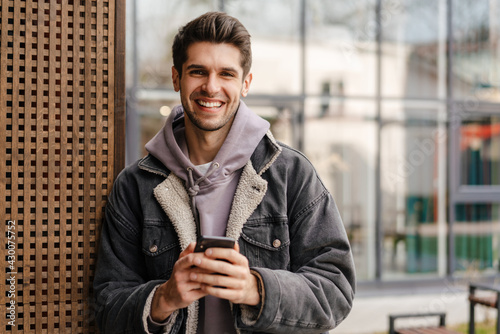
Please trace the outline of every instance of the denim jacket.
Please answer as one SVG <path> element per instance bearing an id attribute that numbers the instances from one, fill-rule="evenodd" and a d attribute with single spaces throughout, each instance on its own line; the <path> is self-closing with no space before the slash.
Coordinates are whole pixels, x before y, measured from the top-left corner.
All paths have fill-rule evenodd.
<path id="1" fill-rule="evenodd" d="M 241 253 L 248 258 L 251 269 L 261 275 L 263 286 L 263 302 L 253 321 L 248 321 L 247 308 L 241 305 L 231 305 L 236 327 L 239 333 L 323 333 L 337 326 L 350 312 L 354 295 L 355 273 L 350 246 L 336 205 L 331 195 L 324 186 L 310 162 L 300 152 L 276 142 L 269 132 L 261 141 L 243 171 L 233 201 L 226 234 L 238 240 Z M 150 155 L 123 170 L 115 182 L 107 204 L 100 240 L 100 247 L 94 282 L 96 305 L 96 319 L 102 333 L 147 333 L 147 325 L 143 313 L 149 296 L 155 287 L 169 279 L 180 252 L 191 242 L 196 240 L 196 229 L 184 183 L 155 158 Z M 179 312 L 166 333 L 195 333 L 198 316 L 198 307 L 196 302 Z"/>

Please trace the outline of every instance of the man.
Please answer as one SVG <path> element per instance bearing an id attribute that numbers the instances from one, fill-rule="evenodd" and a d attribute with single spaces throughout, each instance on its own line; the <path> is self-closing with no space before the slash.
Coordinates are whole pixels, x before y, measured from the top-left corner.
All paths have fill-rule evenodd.
<path id="1" fill-rule="evenodd" d="M 223 13 L 206 13 L 181 28 L 174 41 L 172 77 L 175 90 L 180 92 L 182 105 L 174 108 L 164 127 L 146 146 L 149 154 L 137 163 L 126 168 L 116 180 L 106 208 L 106 221 L 103 226 L 94 285 L 97 305 L 97 322 L 102 333 L 323 333 L 338 325 L 348 314 L 352 305 L 355 277 L 351 251 L 336 205 L 309 162 L 302 154 L 277 142 L 269 131 L 269 123 L 251 112 L 239 98 L 247 95 L 252 80 L 250 35 L 239 21 Z M 204 252 L 193 252 L 199 234 L 211 236 L 228 236 L 238 241 L 234 248 L 210 248 Z"/>

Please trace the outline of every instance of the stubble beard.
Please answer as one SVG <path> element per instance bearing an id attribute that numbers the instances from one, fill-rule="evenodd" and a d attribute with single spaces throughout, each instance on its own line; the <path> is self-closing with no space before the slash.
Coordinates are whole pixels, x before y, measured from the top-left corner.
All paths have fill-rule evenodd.
<path id="1" fill-rule="evenodd" d="M 181 103 L 185 113 L 188 117 L 190 121 L 194 126 L 203 131 L 210 132 L 217 131 L 221 129 L 230 122 L 234 117 L 239 107 L 240 101 L 238 101 L 233 109 L 230 114 L 225 117 L 219 122 L 215 124 L 208 124 L 195 115 L 195 112 L 189 109 L 186 102 L 182 99 Z M 193 98 L 192 100 L 193 104 L 197 104 L 196 103 Z"/>

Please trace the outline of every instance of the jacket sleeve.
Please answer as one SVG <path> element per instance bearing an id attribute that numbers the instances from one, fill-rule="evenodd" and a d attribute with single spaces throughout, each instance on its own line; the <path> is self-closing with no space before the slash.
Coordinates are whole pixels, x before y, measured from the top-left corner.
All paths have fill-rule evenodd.
<path id="1" fill-rule="evenodd" d="M 351 309 L 355 290 L 355 270 L 350 245 L 339 212 L 331 195 L 323 185 L 311 165 L 310 168 L 295 170 L 289 175 L 301 175 L 300 181 L 296 178 L 286 187 L 288 223 L 290 238 L 290 270 L 274 270 L 267 268 L 250 268 L 261 274 L 263 285 L 263 302 L 260 314 L 255 322 L 249 325 L 242 321 L 242 307 L 237 307 L 236 319 L 238 327 L 244 331 L 260 331 L 270 333 L 323 333 L 335 327 L 347 316 Z"/>
<path id="2" fill-rule="evenodd" d="M 101 333 L 147 333 L 147 317 L 144 317 L 144 309 L 149 296 L 156 286 L 165 281 L 148 279 L 142 251 L 142 239 L 140 225 L 140 212 L 138 204 L 139 200 L 134 184 L 127 176 L 126 172 L 121 174 L 115 182 L 114 186 L 105 210 L 105 220 L 102 227 L 97 264 L 94 281 L 94 292 L 96 307 L 96 321 Z"/>

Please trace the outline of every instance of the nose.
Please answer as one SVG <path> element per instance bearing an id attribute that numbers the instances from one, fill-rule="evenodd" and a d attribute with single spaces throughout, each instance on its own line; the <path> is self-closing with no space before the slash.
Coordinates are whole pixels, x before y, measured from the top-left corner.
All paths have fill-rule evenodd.
<path id="1" fill-rule="evenodd" d="M 211 74 L 206 77 L 206 80 L 201 88 L 205 91 L 210 95 L 212 95 L 218 93 L 220 89 L 220 84 L 216 74 Z"/>

